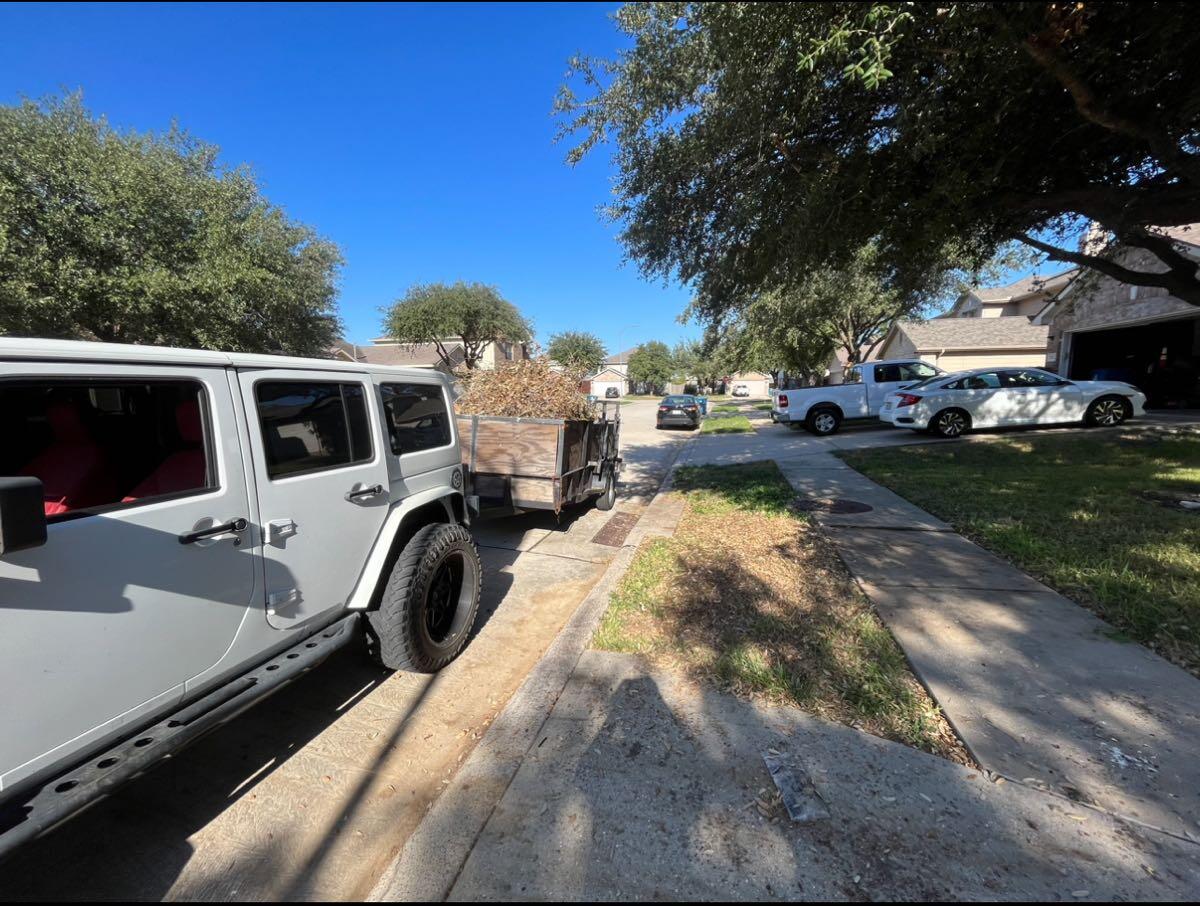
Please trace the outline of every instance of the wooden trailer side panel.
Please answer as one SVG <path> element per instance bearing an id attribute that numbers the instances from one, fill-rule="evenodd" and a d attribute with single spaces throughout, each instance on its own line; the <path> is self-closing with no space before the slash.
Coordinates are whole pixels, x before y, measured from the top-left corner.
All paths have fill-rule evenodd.
<path id="1" fill-rule="evenodd" d="M 463 439 L 463 460 L 475 473 L 521 476 L 535 478 L 554 478 L 558 473 L 558 460 L 559 426 L 552 424 L 489 419 L 484 417 L 459 416 L 460 434 Z"/>

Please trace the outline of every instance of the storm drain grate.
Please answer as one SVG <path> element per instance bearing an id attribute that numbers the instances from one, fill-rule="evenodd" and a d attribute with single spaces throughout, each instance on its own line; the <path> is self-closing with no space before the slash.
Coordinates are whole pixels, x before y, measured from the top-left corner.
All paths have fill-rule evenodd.
<path id="1" fill-rule="evenodd" d="M 618 513 L 609 519 L 603 528 L 593 537 L 592 542 L 603 545 L 617 547 L 622 546 L 630 532 L 637 523 L 640 517 L 638 514 L 628 513 Z"/>
<path id="2" fill-rule="evenodd" d="M 791 503 L 791 508 L 797 512 L 810 513 L 843 514 L 855 514 L 869 512 L 873 510 L 872 506 L 861 502 L 844 498 L 817 498 L 798 498 Z"/>

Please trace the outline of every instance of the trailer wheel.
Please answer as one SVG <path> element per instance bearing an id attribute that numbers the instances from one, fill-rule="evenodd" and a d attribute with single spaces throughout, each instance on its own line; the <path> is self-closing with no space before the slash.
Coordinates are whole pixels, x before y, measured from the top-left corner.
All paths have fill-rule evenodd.
<path id="1" fill-rule="evenodd" d="M 429 673 L 436 672 L 454 659 L 465 646 L 478 613 L 482 570 L 477 548 L 468 530 L 463 525 L 436 523 L 421 528 L 403 549 L 391 572 L 378 609 L 367 614 L 368 650 L 376 662 L 390 669 Z"/>
<path id="2" fill-rule="evenodd" d="M 605 511 L 611 510 L 614 507 L 616 499 L 616 478 L 615 473 L 610 472 L 604 490 L 600 496 L 596 498 L 595 507 L 600 510 Z"/>

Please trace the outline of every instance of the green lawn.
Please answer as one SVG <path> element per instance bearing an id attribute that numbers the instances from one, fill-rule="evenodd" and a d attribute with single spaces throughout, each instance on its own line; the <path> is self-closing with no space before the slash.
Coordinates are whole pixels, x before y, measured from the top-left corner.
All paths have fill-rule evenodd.
<path id="1" fill-rule="evenodd" d="M 841 454 L 849 464 L 956 527 L 960 531 L 1102 616 L 1125 636 L 1143 642 L 1200 675 L 1200 513 L 1162 504 L 1160 499 L 1200 493 L 1200 433 L 1194 432 L 1076 434 L 989 440 L 962 444 L 855 451 Z"/>
<path id="2" fill-rule="evenodd" d="M 743 415 L 727 415 L 715 414 L 708 417 L 702 422 L 701 433 L 713 434 L 753 433 L 754 429 L 747 417 Z"/>
<path id="3" fill-rule="evenodd" d="M 686 509 L 674 536 L 645 541 L 619 585 L 592 643 L 599 649 L 642 655 L 658 668 L 679 670 L 747 697 L 797 705 L 823 716 L 966 763 L 968 757 L 932 700 L 914 678 L 899 647 L 847 573 L 825 537 L 789 508 L 796 494 L 772 461 L 726 466 L 683 467 L 675 473 L 675 492 L 684 496 Z"/>

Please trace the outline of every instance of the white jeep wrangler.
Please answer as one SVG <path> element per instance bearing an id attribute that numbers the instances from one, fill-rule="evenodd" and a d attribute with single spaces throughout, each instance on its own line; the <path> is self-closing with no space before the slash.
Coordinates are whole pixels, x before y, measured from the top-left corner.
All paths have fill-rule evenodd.
<path id="1" fill-rule="evenodd" d="M 368 650 L 384 667 L 431 672 L 450 662 L 466 644 L 476 617 L 482 571 L 468 522 L 459 443 L 447 378 L 433 370 L 377 367 L 357 363 L 61 341 L 0 339 L 0 688 L 6 690 L 0 737 L 0 854 L 39 834 L 310 668 L 365 629 Z"/>

